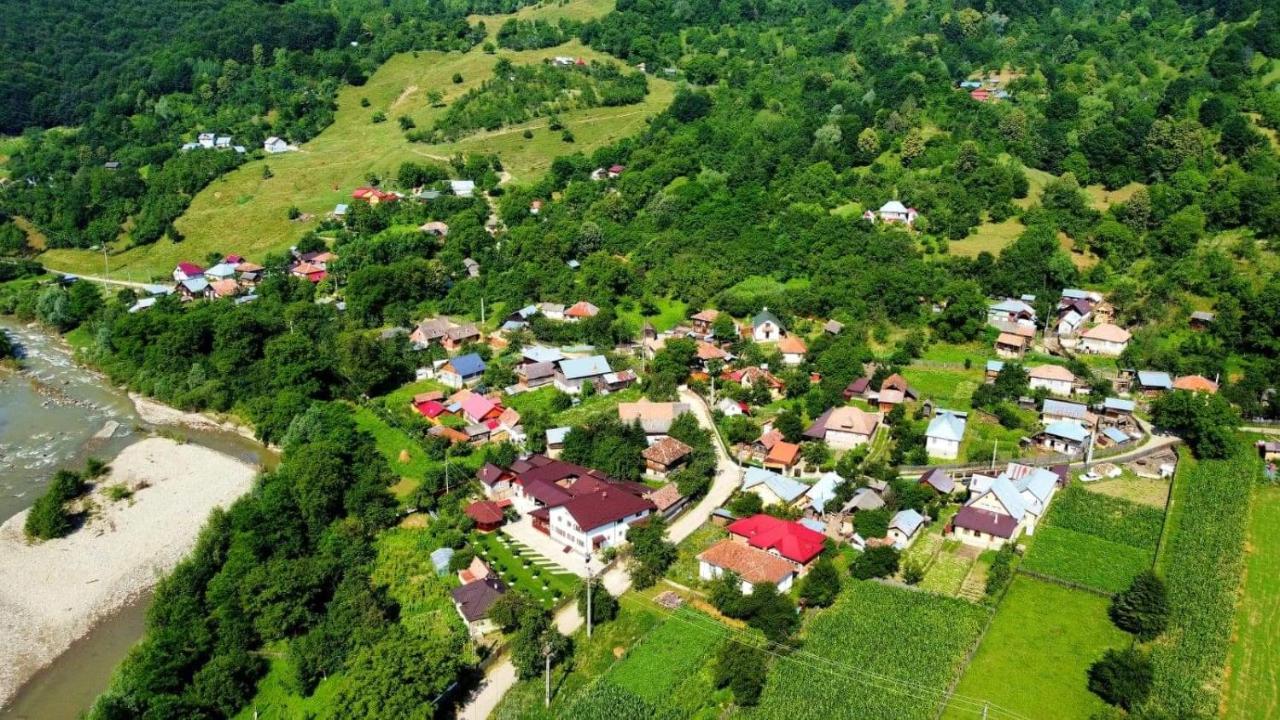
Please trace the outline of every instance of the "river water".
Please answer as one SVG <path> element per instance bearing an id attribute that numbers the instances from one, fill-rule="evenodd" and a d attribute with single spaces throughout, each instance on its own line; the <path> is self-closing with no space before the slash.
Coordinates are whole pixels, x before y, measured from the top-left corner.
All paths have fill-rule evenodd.
<path id="1" fill-rule="evenodd" d="M 111 385 L 105 377 L 77 365 L 64 341 L 43 331 L 0 316 L 0 331 L 6 332 L 21 352 L 21 370 L 0 368 L 0 523 L 32 505 L 57 469 L 81 469 L 89 456 L 110 460 L 124 448 L 145 437 L 153 428 L 141 420 L 126 392 Z M 0 720 L 71 720 L 80 716 L 109 684 L 111 673 L 143 633 L 144 618 L 151 599 L 149 595 L 108 618 L 20 689 L 14 700 L 0 711 Z M 166 425 L 164 432 L 233 456 L 251 464 L 269 467 L 275 464 L 275 455 L 258 443 L 234 433 Z"/>

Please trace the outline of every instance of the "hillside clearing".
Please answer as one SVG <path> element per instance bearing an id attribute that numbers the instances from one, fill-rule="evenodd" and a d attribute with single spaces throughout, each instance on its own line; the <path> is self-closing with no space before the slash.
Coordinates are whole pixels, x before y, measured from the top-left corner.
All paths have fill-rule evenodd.
<path id="1" fill-rule="evenodd" d="M 640 131 L 649 117 L 664 110 L 675 93 L 672 82 L 649 76 L 649 93 L 641 104 L 594 108 L 564 113 L 559 119 L 575 135 L 573 144 L 562 142 L 559 133 L 548 131 L 546 117 L 490 132 L 475 133 L 448 144 L 409 143 L 395 120 L 402 115 L 412 118 L 418 127 L 429 127 L 445 108 L 431 106 L 427 96 L 433 89 L 443 93 L 445 105 L 490 77 L 499 57 L 519 64 L 536 63 L 560 54 L 604 62 L 619 62 L 574 41 L 552 48 L 517 52 L 502 50 L 490 55 L 477 48 L 465 53 L 420 52 L 396 54 L 380 67 L 363 87 L 348 86 L 339 91 L 334 123 L 296 151 L 249 162 L 215 181 L 198 194 L 176 225 L 185 238 L 180 244 L 164 239 L 152 245 L 116 252 L 110 260 L 112 278 L 142 280 L 167 274 L 180 259 L 201 261 L 211 252 L 236 252 L 259 261 L 266 253 L 285 250 L 317 223 L 288 219 L 292 206 L 318 219 L 349 198 L 353 188 L 367 183 L 368 175 L 390 176 L 403 162 L 420 158 L 441 163 L 458 154 L 497 154 L 514 181 L 526 182 L 546 171 L 557 155 L 590 151 Z M 59 249 L 46 252 L 40 258 L 50 268 L 81 274 L 102 274 L 102 254 L 84 250 Z M 387 113 L 388 122 L 372 123 L 376 111 Z M 459 85 L 450 80 L 456 72 L 464 79 Z M 269 167 L 273 178 L 264 178 L 264 167 Z M 533 138 L 524 139 L 523 131 L 532 130 Z M 369 107 L 361 107 L 361 100 L 368 98 Z"/>

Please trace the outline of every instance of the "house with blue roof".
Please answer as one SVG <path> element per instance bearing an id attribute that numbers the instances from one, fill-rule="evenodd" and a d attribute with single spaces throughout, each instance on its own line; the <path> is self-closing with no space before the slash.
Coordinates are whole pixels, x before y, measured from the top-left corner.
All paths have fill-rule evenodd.
<path id="1" fill-rule="evenodd" d="M 926 449 L 929 456 L 945 459 L 954 459 L 958 457 L 960 446 L 964 437 L 967 421 L 967 413 L 957 412 L 949 410 L 939 410 L 931 420 L 926 431 Z"/>
<path id="2" fill-rule="evenodd" d="M 1105 439 L 1105 445 L 1110 446 L 1120 446 L 1132 442 L 1133 438 L 1122 430 L 1116 427 L 1106 427 L 1101 434 L 1103 439 Z"/>
<path id="3" fill-rule="evenodd" d="M 828 512 L 830 506 L 830 510 L 835 510 L 834 503 L 837 488 L 845 482 L 844 478 L 834 472 L 828 472 L 821 476 L 808 490 L 807 495 L 809 508 L 820 515 Z"/>
<path id="4" fill-rule="evenodd" d="M 1079 422 L 1074 420 L 1059 420 L 1049 423 L 1036 437 L 1039 445 L 1053 451 L 1067 455 L 1076 455 L 1081 453 L 1091 440 L 1091 431 Z"/>
<path id="5" fill-rule="evenodd" d="M 1169 373 L 1162 371 L 1158 371 L 1142 370 L 1137 373 L 1139 389 L 1148 396 L 1155 396 L 1172 389 L 1173 385 L 1173 378 Z"/>
<path id="6" fill-rule="evenodd" d="M 554 384 L 560 391 L 573 395 L 579 394 L 584 383 L 594 383 L 598 389 L 607 387 L 603 380 L 604 376 L 613 372 L 606 358 L 600 354 L 587 357 L 564 359 L 559 362 L 555 374 Z"/>
<path id="7" fill-rule="evenodd" d="M 926 518 L 916 510 L 908 508 L 895 514 L 889 523 L 888 536 L 897 550 L 905 550 L 915 538 L 926 522 Z"/>
<path id="8" fill-rule="evenodd" d="M 747 492 L 752 492 L 760 497 L 765 506 L 779 504 L 785 506 L 789 506 L 805 496 L 809 490 L 810 486 L 767 469 L 755 467 L 750 467 L 745 470 L 742 489 Z"/>
<path id="9" fill-rule="evenodd" d="M 457 389 L 478 384 L 482 378 L 487 365 L 477 353 L 467 353 L 447 360 L 437 369 L 437 379 L 446 386 Z"/>
<path id="10" fill-rule="evenodd" d="M 1062 476 L 1052 470 L 1010 462 L 997 476 L 975 474 L 970 482 L 971 498 L 952 520 L 954 537 L 967 544 L 984 549 L 997 548 L 1008 542 L 1015 541 L 1023 534 L 1033 535 L 1039 520 L 1044 516 L 1062 480 Z"/>

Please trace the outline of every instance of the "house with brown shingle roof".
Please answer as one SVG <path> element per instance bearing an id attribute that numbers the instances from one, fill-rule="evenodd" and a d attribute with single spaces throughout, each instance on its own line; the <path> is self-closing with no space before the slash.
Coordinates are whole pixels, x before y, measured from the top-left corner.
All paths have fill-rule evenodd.
<path id="1" fill-rule="evenodd" d="M 712 333 L 712 326 L 718 318 L 720 314 L 718 310 L 712 309 L 705 309 L 691 316 L 690 320 L 692 327 L 694 333 L 704 336 L 710 336 Z"/>
<path id="2" fill-rule="evenodd" d="M 741 581 L 741 589 L 744 594 L 753 593 L 755 584 L 774 583 L 782 593 L 789 590 L 798 574 L 798 568 L 786 560 L 767 551 L 729 539 L 717 543 L 698 555 L 700 578 L 705 581 L 715 580 L 727 572 L 733 572 Z"/>
<path id="3" fill-rule="evenodd" d="M 795 366 L 803 363 L 805 355 L 808 351 L 807 346 L 803 339 L 796 335 L 787 335 L 778 341 L 778 349 L 782 353 L 783 363 L 787 365 Z"/>
<path id="4" fill-rule="evenodd" d="M 685 464 L 688 460 L 692 452 L 692 448 L 679 440 L 668 436 L 662 438 L 645 449 L 641 454 L 645 461 L 647 472 L 655 477 L 664 478 Z"/>
<path id="5" fill-rule="evenodd" d="M 1130 339 L 1131 335 L 1128 331 L 1116 325 L 1109 323 L 1101 323 L 1086 330 L 1081 334 L 1078 349 L 1083 352 L 1107 356 L 1118 356 L 1124 352 Z"/>
<path id="6" fill-rule="evenodd" d="M 1217 394 L 1219 385 L 1217 383 L 1201 375 L 1188 375 L 1186 376 L 1180 376 L 1174 380 L 1172 386 L 1174 390 L 1183 390 L 1193 392 L 1201 392 L 1209 394 Z"/>
<path id="7" fill-rule="evenodd" d="M 1040 388 L 1047 389 L 1050 393 L 1063 396 L 1070 396 L 1074 387 L 1076 378 L 1072 372 L 1064 367 L 1053 365 L 1040 365 L 1028 369 L 1029 387 L 1033 390 Z"/>

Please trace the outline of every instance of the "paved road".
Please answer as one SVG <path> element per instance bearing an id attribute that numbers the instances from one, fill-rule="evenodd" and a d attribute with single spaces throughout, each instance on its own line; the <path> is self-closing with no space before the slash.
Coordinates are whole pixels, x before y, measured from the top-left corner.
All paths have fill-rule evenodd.
<path id="1" fill-rule="evenodd" d="M 719 441 L 713 441 L 718 460 L 717 473 L 707 494 L 701 501 L 672 522 L 668 529 L 668 537 L 673 542 L 679 542 L 690 535 L 710 517 L 711 512 L 726 502 L 741 481 L 741 469 L 728 455 Z M 472 698 L 460 709 L 457 717 L 463 720 L 486 720 L 498 705 L 503 697 L 517 682 L 516 670 L 509 658 L 502 658 L 493 663 L 486 672 L 485 682 Z M 576 603 L 571 603 L 557 611 L 554 619 L 559 630 L 567 635 L 576 632 L 584 623 L 584 618 L 579 614 Z M 619 596 L 631 588 L 631 578 L 621 564 L 617 564 L 603 575 L 604 585 L 612 595 Z M 681 400 L 690 404 L 700 424 L 716 433 L 709 409 L 704 400 L 685 388 L 680 394 Z"/>

